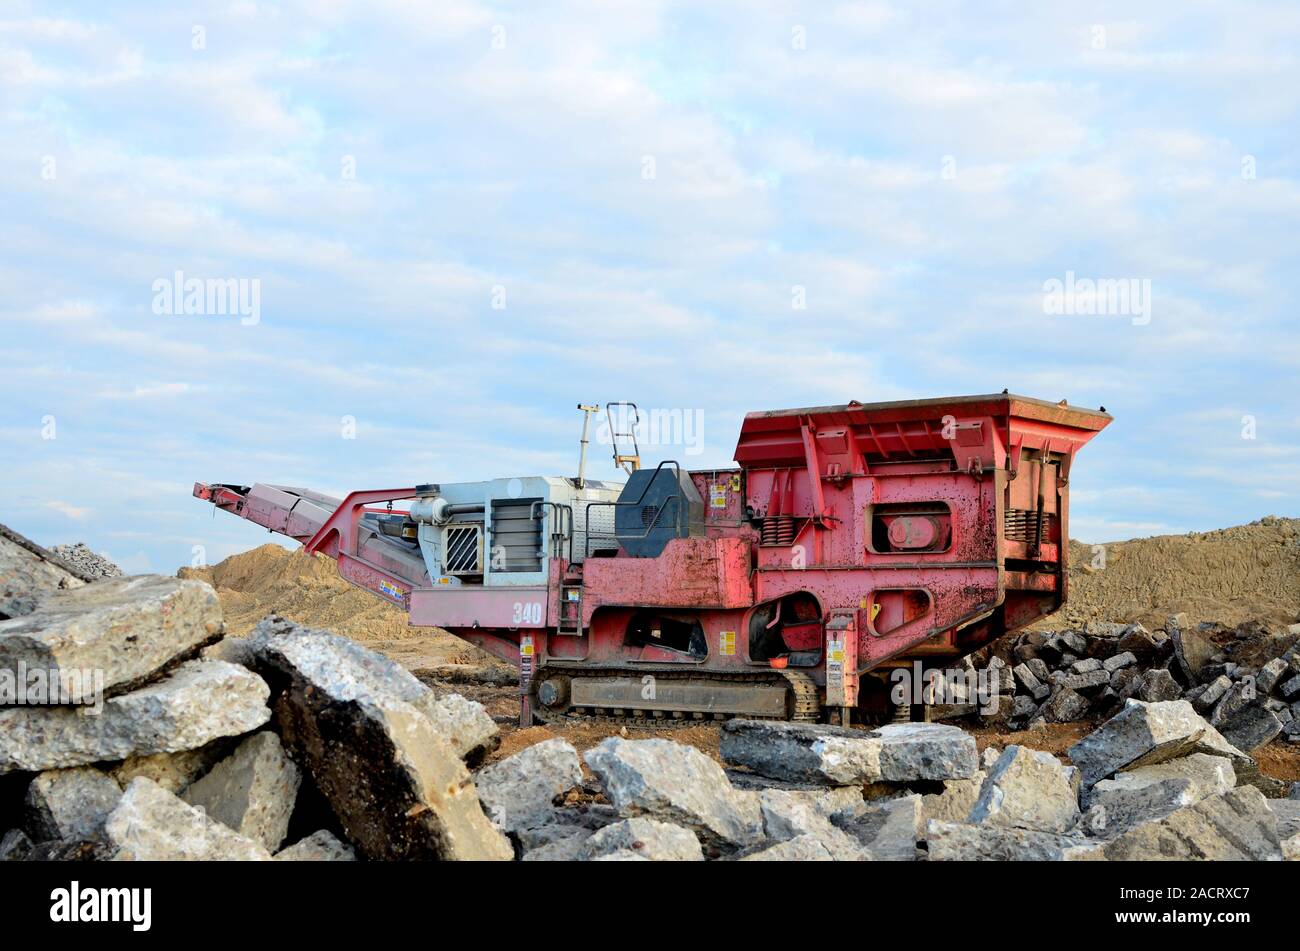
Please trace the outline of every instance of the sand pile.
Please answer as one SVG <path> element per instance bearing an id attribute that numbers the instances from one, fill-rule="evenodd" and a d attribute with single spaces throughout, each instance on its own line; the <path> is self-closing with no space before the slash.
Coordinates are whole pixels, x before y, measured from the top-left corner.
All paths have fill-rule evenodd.
<path id="1" fill-rule="evenodd" d="M 1184 612 L 1192 622 L 1216 621 L 1233 626 L 1252 619 L 1287 625 L 1300 618 L 1300 520 L 1268 517 L 1254 523 L 1203 533 L 1161 536 L 1104 544 L 1104 568 L 1093 567 L 1099 556 L 1092 545 L 1071 541 L 1069 592 L 1067 607 L 1044 626 L 1058 628 L 1077 626 L 1086 620 L 1135 621 L 1157 630 L 1171 614 Z"/>

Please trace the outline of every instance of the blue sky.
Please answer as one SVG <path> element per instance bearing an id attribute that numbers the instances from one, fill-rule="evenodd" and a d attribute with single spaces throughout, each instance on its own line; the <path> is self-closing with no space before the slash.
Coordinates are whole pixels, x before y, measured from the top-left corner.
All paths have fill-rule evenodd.
<path id="1" fill-rule="evenodd" d="M 1073 534 L 1090 542 L 1211 528 L 1300 511 L 1296 224 L 1300 216 L 1300 7 L 1290 3 L 894 4 L 328 2 L 306 3 L 0 5 L 0 520 L 46 544 L 83 540 L 133 570 L 175 571 L 200 544 L 211 561 L 263 542 L 268 536 L 189 497 L 194 480 L 300 484 L 327 491 L 574 470 L 581 403 L 620 399 L 703 415 L 702 438 L 686 463 L 727 465 L 746 410 L 1002 390 L 1108 408 L 1117 421 L 1083 452 L 1073 474 Z M 1045 314 L 1044 283 L 1066 277 L 1150 281 L 1150 318 Z M 175 275 L 258 283 L 258 316 L 156 313 L 154 286 Z M 613 475 L 604 446 L 594 447 L 593 474 Z M 648 459 L 685 455 L 672 444 L 645 447 Z"/>

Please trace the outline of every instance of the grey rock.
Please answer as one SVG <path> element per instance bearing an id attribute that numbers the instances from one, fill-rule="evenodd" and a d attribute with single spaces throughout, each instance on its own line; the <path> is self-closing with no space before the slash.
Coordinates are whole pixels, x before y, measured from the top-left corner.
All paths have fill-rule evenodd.
<path id="1" fill-rule="evenodd" d="M 258 624 L 249 639 L 260 663 L 274 670 L 294 669 L 304 679 L 319 685 L 338 701 L 400 702 L 410 704 L 427 716 L 434 727 L 462 758 L 473 758 L 494 747 L 499 740 L 499 729 L 480 705 L 454 694 L 440 697 L 398 663 L 343 636 L 306 627 L 279 617 L 268 617 Z"/>
<path id="2" fill-rule="evenodd" d="M 1192 701 L 1194 707 L 1198 712 L 1203 713 L 1210 712 L 1232 686 L 1232 680 L 1225 675 L 1219 675 L 1207 684 L 1197 698 Z"/>
<path id="3" fill-rule="evenodd" d="M 987 773 L 982 770 L 968 779 L 944 781 L 942 792 L 922 794 L 922 815 L 924 820 L 935 820 L 965 822 L 979 797 L 982 786 Z"/>
<path id="4" fill-rule="evenodd" d="M 1256 676 L 1256 688 L 1260 695 L 1267 695 L 1272 693 L 1275 687 L 1279 685 L 1289 668 L 1288 663 L 1280 658 L 1274 658 L 1263 665 Z"/>
<path id="5" fill-rule="evenodd" d="M 873 859 L 879 861 L 916 861 L 918 857 L 918 842 L 925 837 L 926 819 L 922 796 L 914 794 L 883 802 L 868 809 L 862 814 L 850 820 L 839 820 L 835 823 L 864 847 Z M 970 782 L 970 780 L 958 780 L 952 782 Z"/>
<path id="6" fill-rule="evenodd" d="M 1137 663 L 1137 659 L 1133 653 L 1128 651 L 1125 651 L 1114 655 L 1104 661 L 1102 667 L 1109 672 L 1113 672 L 1133 665 Z"/>
<path id="7" fill-rule="evenodd" d="M 721 767 L 698 750 L 663 739 L 631 741 L 612 736 L 586 752 L 583 758 L 602 784 L 611 803 L 624 818 L 646 816 L 689 828 L 707 844 L 731 848 L 749 846 L 762 837 L 762 815 L 757 794 L 733 789 Z"/>
<path id="8" fill-rule="evenodd" d="M 1096 784 L 1089 793 L 1088 802 L 1095 834 L 1112 837 L 1143 823 L 1160 819 L 1184 807 L 1210 797 L 1220 796 L 1234 789 L 1236 778 L 1230 759 L 1198 753 L 1189 756 L 1117 774 Z"/>
<path id="9" fill-rule="evenodd" d="M 547 839 L 524 849 L 521 861 L 579 861 L 587 858 L 585 843 L 596 833 L 592 830 L 574 826 L 561 826 L 555 828 Z"/>
<path id="10" fill-rule="evenodd" d="M 1039 714 L 1046 722 L 1071 722 L 1080 718 L 1086 714 L 1090 706 L 1090 700 L 1068 687 L 1059 687 L 1045 705 L 1040 709 Z"/>
<path id="11" fill-rule="evenodd" d="M 1187 682 L 1194 684 L 1202 680 L 1204 668 L 1209 664 L 1217 649 L 1211 640 L 1204 634 L 1181 623 L 1169 631 L 1173 640 L 1175 661 L 1181 670 Z"/>
<path id="12" fill-rule="evenodd" d="M 873 733 L 881 740 L 880 757 L 881 778 L 887 781 L 906 782 L 970 778 L 980 768 L 975 738 L 960 728 L 941 724 L 905 723 L 882 726 Z"/>
<path id="13" fill-rule="evenodd" d="M 221 737 L 196 749 L 176 752 L 151 754 L 131 757 L 107 768 L 120 787 L 125 788 L 135 778 L 143 776 L 152 780 L 173 794 L 179 795 L 195 781 L 232 752 L 238 741 L 231 737 Z"/>
<path id="14" fill-rule="evenodd" d="M 533 745 L 479 771 L 475 776 L 475 783 L 485 811 L 497 826 L 508 832 L 547 823 L 554 811 L 553 800 L 582 784 L 582 771 L 577 752 L 571 744 L 559 737 Z"/>
<path id="15" fill-rule="evenodd" d="M 649 861 L 703 861 L 704 856 L 699 841 L 691 831 L 674 825 L 643 817 L 633 817 L 602 828 L 584 841 L 583 850 L 587 858 L 594 859 L 625 851 L 632 852 Z"/>
<path id="16" fill-rule="evenodd" d="M 1193 859 L 1225 861 L 1248 860 L 1281 860 L 1282 854 L 1276 820 L 1261 792 L 1253 787 L 1239 787 L 1222 796 L 1208 798 L 1178 810 L 1158 820 L 1137 826 L 1104 845 L 1104 852 L 1108 860 L 1144 861 Z"/>
<path id="17" fill-rule="evenodd" d="M 1283 839 L 1290 838 L 1300 833 L 1300 801 L 1289 798 L 1285 799 L 1265 799 L 1276 819 L 1279 837 Z"/>
<path id="18" fill-rule="evenodd" d="M 1249 758 L 1232 746 L 1184 700 L 1148 703 L 1130 699 L 1120 712 L 1093 732 L 1069 748 L 1068 755 L 1081 770 L 1084 787 L 1088 787 L 1124 768 L 1150 765 L 1196 752 L 1201 752 L 1230 757 L 1236 762 L 1250 764 Z"/>
<path id="19" fill-rule="evenodd" d="M 35 841 L 90 839 L 102 834 L 106 819 L 121 799 L 122 791 L 117 782 L 108 775 L 91 766 L 42 772 L 34 778 L 28 788 L 25 802 L 27 831 Z"/>
<path id="20" fill-rule="evenodd" d="M 802 835 L 742 856 L 741 861 L 769 861 L 792 862 L 819 861 L 836 861 L 831 854 L 817 837 L 812 835 Z"/>
<path id="21" fill-rule="evenodd" d="M 1034 695 L 1047 688 L 1024 662 L 1013 667 L 1013 675 L 1018 684 L 1029 693 Z"/>
<path id="22" fill-rule="evenodd" d="M 1139 661 L 1148 661 L 1155 657 L 1160 651 L 1160 642 L 1153 635 L 1140 625 L 1134 625 L 1119 639 L 1116 646 L 1117 652 L 1129 652 L 1135 655 Z"/>
<path id="23" fill-rule="evenodd" d="M 190 805 L 204 809 L 208 815 L 244 836 L 259 842 L 270 852 L 277 851 L 285 839 L 301 782 L 301 773 L 285 752 L 278 735 L 264 730 L 244 740 L 229 757 L 219 762 L 204 776 L 185 790 L 181 798 Z"/>
<path id="24" fill-rule="evenodd" d="M 340 840 L 327 830 L 320 830 L 275 854 L 274 859 L 278 861 L 356 861 L 355 851 L 348 845 Z"/>
<path id="25" fill-rule="evenodd" d="M 1248 755 L 1282 733 L 1283 725 L 1281 721 L 1272 711 L 1261 705 L 1256 704 L 1245 707 L 1231 716 L 1219 726 L 1224 739 Z"/>
<path id="26" fill-rule="evenodd" d="M 64 562 L 72 567 L 84 578 L 91 580 L 123 576 L 122 569 L 108 558 L 95 552 L 82 542 L 69 545 L 54 545 L 49 549 Z"/>
<path id="27" fill-rule="evenodd" d="M 31 612 L 44 594 L 62 589 L 81 587 L 86 582 L 60 564 L 45 559 L 17 542 L 16 532 L 11 538 L 9 529 L 0 525 L 0 618 L 18 617 Z M 30 545 L 30 540 L 22 539 Z"/>
<path id="28" fill-rule="evenodd" d="M 927 823 L 926 838 L 930 861 L 1056 861 L 1081 858 L 1085 852 L 1091 851 L 1090 843 L 1081 838 L 1007 827 L 936 821 Z"/>
<path id="29" fill-rule="evenodd" d="M 1228 689 L 1215 707 L 1209 718 L 1211 725 L 1218 727 L 1225 723 L 1237 713 L 1244 709 L 1255 701 L 1258 695 L 1253 679 L 1244 679 L 1235 683 Z"/>
<path id="30" fill-rule="evenodd" d="M 1300 833 L 1285 839 L 1281 840 L 1281 848 L 1284 860 L 1289 861 L 1300 861 Z"/>
<path id="31" fill-rule="evenodd" d="M 795 782 L 820 783 L 838 786 L 868 783 L 882 779 L 880 759 L 882 745 L 878 736 L 868 731 L 802 723 L 737 719 L 723 723 L 720 752 L 723 759 L 769 777 Z"/>
<path id="32" fill-rule="evenodd" d="M 1140 682 L 1135 693 L 1139 700 L 1149 703 L 1154 703 L 1179 699 L 1183 691 L 1168 670 L 1161 668 L 1156 668 L 1146 671 L 1140 678 Z"/>
<path id="33" fill-rule="evenodd" d="M 1119 638 L 1130 629 L 1128 625 L 1116 622 L 1090 621 L 1085 624 L 1085 632 L 1087 636 L 1111 640 Z"/>
<path id="34" fill-rule="evenodd" d="M 509 860 L 514 848 L 483 812 L 471 777 L 461 757 L 462 747 L 435 727 L 427 711 L 428 691 L 412 688 L 410 674 L 392 670 L 391 662 L 338 637 L 291 626 L 271 634 L 258 646 L 258 662 L 281 690 L 275 710 L 284 745 L 296 763 L 306 770 L 338 819 L 346 837 L 364 858 L 375 860 L 433 859 L 450 860 Z"/>
<path id="35" fill-rule="evenodd" d="M 200 747 L 219 737 L 243 734 L 263 725 L 271 715 L 266 703 L 269 692 L 266 683 L 246 669 L 221 662 L 196 660 L 183 664 L 164 679 L 152 685 L 106 700 L 99 716 L 85 715 L 76 707 L 19 707 L 0 710 L 0 775 L 17 769 L 36 772 L 163 752 L 176 752 Z"/>
<path id="36" fill-rule="evenodd" d="M 132 782 L 107 820 L 104 835 L 117 860 L 165 861 L 190 860 L 268 860 L 272 857 L 259 843 L 238 834 L 142 776 Z"/>
<path id="37" fill-rule="evenodd" d="M 1046 681 L 1050 674 L 1050 671 L 1045 661 L 1039 658 L 1032 658 L 1024 662 L 1032 674 L 1040 681 Z"/>
<path id="38" fill-rule="evenodd" d="M 62 671 L 94 671 L 103 681 L 95 686 L 110 692 L 115 687 L 140 684 L 183 654 L 194 652 L 220 635 L 222 628 L 221 610 L 215 591 L 204 582 L 151 575 L 100 581 L 72 589 L 55 591 L 41 598 L 32 612 L 0 623 L 0 670 L 16 671 L 21 663 L 27 670 Z"/>
<path id="39" fill-rule="evenodd" d="M 10 829 L 0 837 L 0 862 L 11 861 L 25 861 L 33 854 L 35 847 L 30 838 L 21 829 Z"/>
<path id="40" fill-rule="evenodd" d="M 1079 674 L 1088 673 L 1102 670 L 1103 666 L 1103 661 L 1091 657 L 1075 661 L 1071 666 L 1074 673 Z"/>
<path id="41" fill-rule="evenodd" d="M 1300 674 L 1283 681 L 1279 686 L 1279 691 L 1282 696 L 1290 701 L 1296 701 L 1300 696 Z"/>
<path id="42" fill-rule="evenodd" d="M 1060 834 L 1073 828 L 1080 816 L 1077 793 L 1065 768 L 1050 754 L 1015 745 L 1007 747 L 995 765 L 989 770 L 976 803 L 970 812 L 969 823 L 1024 829 Z"/>
<path id="43" fill-rule="evenodd" d="M 762 814 L 763 830 L 768 840 L 781 841 L 805 835 L 815 836 L 835 859 L 841 861 L 852 861 L 870 858 L 859 841 L 829 821 L 826 816 L 805 800 L 788 792 L 777 790 L 765 790 L 758 795 Z"/>

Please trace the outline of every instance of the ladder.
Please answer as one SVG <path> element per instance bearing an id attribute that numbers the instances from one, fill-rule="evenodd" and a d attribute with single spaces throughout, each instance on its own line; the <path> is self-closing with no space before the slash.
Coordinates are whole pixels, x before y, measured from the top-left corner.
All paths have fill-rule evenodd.
<path id="1" fill-rule="evenodd" d="M 613 457 L 616 466 L 622 468 L 630 475 L 640 468 L 640 456 L 635 431 L 640 422 L 639 411 L 635 403 L 624 401 L 606 403 L 607 420 L 610 430 L 610 436 L 613 447 Z M 628 431 L 618 431 L 614 417 L 614 407 L 619 407 L 621 420 L 629 427 Z M 632 452 L 628 454 L 620 452 L 620 446 L 624 440 L 630 442 Z"/>

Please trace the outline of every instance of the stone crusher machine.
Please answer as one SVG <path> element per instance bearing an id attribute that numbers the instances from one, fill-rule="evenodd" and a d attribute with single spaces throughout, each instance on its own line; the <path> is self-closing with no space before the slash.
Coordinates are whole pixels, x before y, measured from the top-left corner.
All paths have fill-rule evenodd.
<path id="1" fill-rule="evenodd" d="M 1006 394 L 756 412 L 744 418 L 731 469 L 686 471 L 673 461 L 640 469 L 638 452 L 613 454 L 631 472 L 625 484 L 568 477 L 522 477 L 353 492 L 341 500 L 300 488 L 196 483 L 194 495 L 337 560 L 342 577 L 408 612 L 410 625 L 445 629 L 520 668 L 521 723 L 569 717 L 602 717 L 654 723 L 743 717 L 870 722 L 889 717 L 888 674 L 897 666 L 947 667 L 979 646 L 1058 610 L 1066 600 L 1068 482 L 1076 452 L 1112 419 L 1107 413 Z"/>

